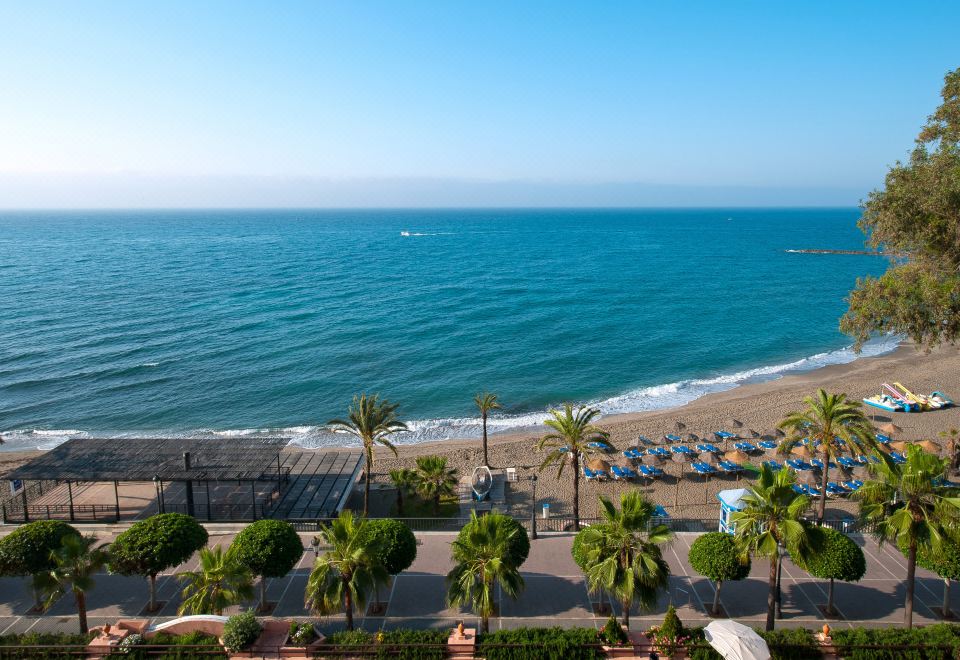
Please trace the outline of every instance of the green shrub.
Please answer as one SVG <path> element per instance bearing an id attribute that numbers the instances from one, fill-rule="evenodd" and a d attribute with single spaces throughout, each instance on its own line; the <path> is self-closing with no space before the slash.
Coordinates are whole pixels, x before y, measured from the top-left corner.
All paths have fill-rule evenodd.
<path id="1" fill-rule="evenodd" d="M 227 660 L 227 655 L 216 636 L 197 631 L 176 636 L 165 633 L 160 633 L 145 641 L 146 648 L 135 648 L 123 656 L 126 660 Z M 165 646 L 169 648 L 161 650 L 156 646 Z"/>
<path id="2" fill-rule="evenodd" d="M 745 564 L 741 562 L 741 557 L 732 535 L 721 532 L 711 532 L 698 537 L 691 546 L 688 555 L 691 566 L 701 575 L 714 582 L 736 581 L 744 579 L 749 575 L 751 567 L 749 557 Z"/>
<path id="3" fill-rule="evenodd" d="M 377 638 L 377 652 L 376 656 L 378 660 L 398 659 L 403 660 L 441 660 L 446 657 L 447 651 L 446 645 L 449 634 L 446 630 L 395 630 L 381 633 Z"/>
<path id="4" fill-rule="evenodd" d="M 246 566 L 254 575 L 271 578 L 281 578 L 288 574 L 303 555 L 303 543 L 292 525 L 282 520 L 270 519 L 263 519 L 246 526 L 236 537 L 230 547 L 230 551 L 242 565 Z"/>
<path id="5" fill-rule="evenodd" d="M 416 558 L 417 552 L 416 538 L 408 526 L 402 522 L 394 519 L 386 518 L 369 520 L 365 528 L 367 537 L 379 547 L 378 555 L 388 574 L 397 575 L 408 568 Z"/>
<path id="6" fill-rule="evenodd" d="M 629 637 L 615 616 L 611 615 L 601 631 L 602 637 L 608 646 L 619 646 L 624 645 L 629 641 Z"/>
<path id="7" fill-rule="evenodd" d="M 583 532 L 587 531 L 585 529 L 579 532 L 575 535 L 572 543 L 571 552 L 572 557 L 575 563 L 582 571 L 586 572 L 586 568 L 588 559 L 583 543 Z"/>
<path id="8" fill-rule="evenodd" d="M 290 623 L 288 637 L 288 643 L 294 646 L 306 646 L 315 640 L 317 636 L 313 625 L 309 623 L 299 623 L 295 621 Z"/>
<path id="9" fill-rule="evenodd" d="M 871 629 L 858 628 L 837 630 L 832 633 L 834 643 L 840 650 L 843 656 L 851 660 L 896 660 L 902 658 L 906 660 L 948 660 L 956 657 L 960 650 L 960 627 L 947 624 L 935 624 L 921 628 L 907 629 L 893 628 Z M 927 647 L 925 648 L 894 648 L 898 646 Z M 881 648 L 854 648 L 858 646 L 877 646 Z"/>
<path id="10" fill-rule="evenodd" d="M 47 571 L 52 568 L 50 554 L 60 548 L 64 537 L 69 536 L 80 537 L 80 532 L 66 523 L 54 520 L 42 520 L 22 525 L 0 540 L 0 576 L 27 576 Z"/>
<path id="11" fill-rule="evenodd" d="M 670 605 L 666 613 L 662 624 L 659 629 L 660 635 L 667 639 L 676 639 L 683 635 L 683 626 L 676 612 L 674 606 Z"/>
<path id="12" fill-rule="evenodd" d="M 223 640 L 227 649 L 231 651 L 239 651 L 247 648 L 255 642 L 262 632 L 262 627 L 251 610 L 246 611 L 229 617 L 224 626 Z"/>
<path id="13" fill-rule="evenodd" d="M 851 582 L 860 580 L 866 572 L 866 565 L 863 551 L 852 539 L 838 531 L 827 527 L 812 528 L 816 537 L 814 541 L 818 551 L 812 553 L 806 562 L 797 557 L 792 558 L 795 564 L 815 577 Z"/>
<path id="14" fill-rule="evenodd" d="M 478 641 L 478 654 L 489 660 L 598 660 L 605 657 L 600 647 L 601 643 L 597 631 L 591 628 L 520 628 L 512 630 L 504 630 L 482 635 Z M 497 646 L 504 644 L 521 646 Z"/>
<path id="15" fill-rule="evenodd" d="M 43 660 L 51 660 L 63 658 L 76 658 L 79 650 L 98 634 L 93 632 L 87 634 L 51 633 L 32 633 L 16 634 L 0 636 L 0 658 L 25 658 Z M 9 647 L 39 647 L 44 646 L 52 647 L 47 649 L 33 648 L 14 649 Z"/>
<path id="16" fill-rule="evenodd" d="M 771 652 L 772 660 L 821 660 L 822 656 L 818 642 L 814 638 L 810 630 L 802 629 L 780 629 L 768 632 L 762 631 L 757 631 L 767 642 Z"/>

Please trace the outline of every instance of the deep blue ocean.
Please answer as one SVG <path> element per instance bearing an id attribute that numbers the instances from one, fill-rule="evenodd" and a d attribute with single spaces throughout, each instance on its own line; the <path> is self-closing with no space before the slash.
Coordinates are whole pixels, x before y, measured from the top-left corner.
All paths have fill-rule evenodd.
<path id="1" fill-rule="evenodd" d="M 597 403 L 606 414 L 674 406 L 743 382 L 853 359 L 849 339 L 837 331 L 845 297 L 859 276 L 883 272 L 885 260 L 870 256 L 795 254 L 785 250 L 801 248 L 861 249 L 857 209 L 695 210 L 465 210 L 0 212 L 0 425 L 9 449 L 52 446 L 70 435 L 281 433 L 311 447 L 334 442 L 316 426 L 344 413 L 354 392 L 377 392 L 401 404 L 400 413 L 416 429 L 403 442 L 478 435 L 472 396 L 479 390 L 497 391 L 506 408 L 492 424 L 498 430 L 537 424 L 547 407 L 564 401 Z M 869 355 L 891 349 L 894 340 L 869 344 Z"/>

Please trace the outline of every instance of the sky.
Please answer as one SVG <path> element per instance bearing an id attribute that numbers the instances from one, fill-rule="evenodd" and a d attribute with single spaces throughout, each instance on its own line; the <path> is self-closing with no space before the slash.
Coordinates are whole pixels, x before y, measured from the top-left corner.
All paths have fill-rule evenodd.
<path id="1" fill-rule="evenodd" d="M 0 208 L 52 207 L 631 206 L 854 206 L 882 182 L 887 166 L 906 156 L 925 117 L 937 106 L 944 73 L 960 65 L 960 41 L 949 34 L 960 21 L 960 2 L 622 2 L 501 1 L 185 2 L 59 2 L 0 0 Z"/>

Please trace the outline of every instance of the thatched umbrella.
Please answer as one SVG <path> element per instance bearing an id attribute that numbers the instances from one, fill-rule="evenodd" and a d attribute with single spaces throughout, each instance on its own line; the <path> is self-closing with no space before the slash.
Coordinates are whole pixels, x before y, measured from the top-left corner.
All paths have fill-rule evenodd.
<path id="1" fill-rule="evenodd" d="M 728 423 L 729 426 L 734 429 L 739 429 L 743 427 L 743 423 L 735 418 L 731 418 Z"/>
<path id="2" fill-rule="evenodd" d="M 905 451 L 908 445 L 910 444 L 905 441 L 895 441 L 890 443 L 890 447 L 894 450 L 901 452 Z"/>
<path id="3" fill-rule="evenodd" d="M 725 460 L 738 464 L 741 464 L 749 462 L 751 457 L 739 449 L 726 452 L 723 456 Z"/>
<path id="4" fill-rule="evenodd" d="M 890 435 L 894 435 L 902 432 L 904 430 L 902 428 L 892 423 L 888 422 L 880 425 L 876 428 L 885 434 Z"/>
<path id="5" fill-rule="evenodd" d="M 821 475 L 812 471 L 806 471 L 797 476 L 797 480 L 799 483 L 808 485 L 819 486 L 821 482 Z"/>
<path id="6" fill-rule="evenodd" d="M 791 449 L 791 454 L 807 460 L 814 458 L 814 454 L 812 450 L 806 445 L 797 445 Z"/>
<path id="7" fill-rule="evenodd" d="M 939 444 L 931 440 L 923 440 L 915 443 L 915 444 L 922 449 L 927 452 L 935 455 L 939 454 L 942 448 Z"/>
<path id="8" fill-rule="evenodd" d="M 703 452 L 699 454 L 699 461 L 713 465 L 717 463 L 719 459 L 717 457 L 715 453 L 709 452 Z"/>
<path id="9" fill-rule="evenodd" d="M 738 432 L 738 436 L 745 439 L 755 439 L 760 438 L 760 434 L 756 431 L 752 429 L 746 429 Z"/>
<path id="10" fill-rule="evenodd" d="M 685 423 L 679 420 L 679 419 L 675 421 L 675 428 L 678 434 L 687 428 L 685 424 Z"/>
<path id="11" fill-rule="evenodd" d="M 683 463 L 692 462 L 696 458 L 694 454 L 689 454 L 686 452 L 674 452 L 671 457 L 674 462 Z"/>
<path id="12" fill-rule="evenodd" d="M 605 460 L 597 458 L 594 458 L 587 462 L 587 467 L 594 471 L 603 471 L 605 472 L 610 470 L 610 463 Z"/>
<path id="13" fill-rule="evenodd" d="M 682 436 L 685 442 L 697 442 L 701 439 L 697 434 L 691 433 L 687 433 Z"/>

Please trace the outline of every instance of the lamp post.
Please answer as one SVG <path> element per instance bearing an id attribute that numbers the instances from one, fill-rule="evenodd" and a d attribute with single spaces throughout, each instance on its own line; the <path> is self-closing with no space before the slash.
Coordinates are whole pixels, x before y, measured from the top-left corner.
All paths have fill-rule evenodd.
<path id="1" fill-rule="evenodd" d="M 536 541 L 537 537 L 536 508 L 536 490 L 537 474 L 530 475 L 530 479 L 532 487 L 531 512 L 531 538 Z"/>

